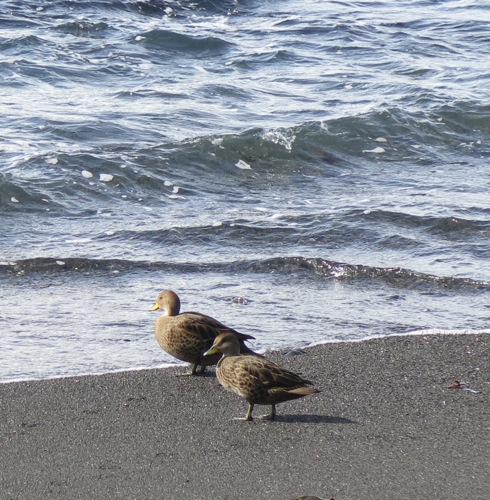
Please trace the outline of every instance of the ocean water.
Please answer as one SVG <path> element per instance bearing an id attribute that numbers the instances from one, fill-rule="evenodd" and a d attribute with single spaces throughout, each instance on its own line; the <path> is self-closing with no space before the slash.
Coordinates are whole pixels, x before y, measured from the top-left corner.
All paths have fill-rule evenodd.
<path id="1" fill-rule="evenodd" d="M 261 351 L 414 332 L 489 331 L 490 316 L 490 4 L 478 1 L 332 1 L 304 0 L 184 1 L 60 0 L 19 2 L 6 0 L 0 4 L 0 316 L 1 349 L 0 382 L 162 366 L 177 363 L 158 348 L 152 332 L 157 313 L 148 312 L 160 290 L 170 288 L 179 293 L 184 310 L 199 310 L 257 338 L 252 347 Z"/>

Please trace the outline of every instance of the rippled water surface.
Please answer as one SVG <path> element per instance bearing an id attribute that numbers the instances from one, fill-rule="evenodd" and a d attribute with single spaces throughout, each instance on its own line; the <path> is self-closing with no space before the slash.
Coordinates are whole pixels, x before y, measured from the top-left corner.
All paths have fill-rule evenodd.
<path id="1" fill-rule="evenodd" d="M 256 338 L 255 348 L 263 350 L 426 330 L 481 331 L 490 327 L 490 6 L 477 1 L 239 1 L 168 2 L 156 1 L 40 1 L 4 1 L 0 6 L 0 301 L 3 361 L 0 365 L 0 381 L 70 375 L 164 365 L 175 361 L 159 349 L 153 337 L 155 314 L 148 311 L 161 288 L 172 288 L 180 294 L 184 310 L 200 310 Z"/>

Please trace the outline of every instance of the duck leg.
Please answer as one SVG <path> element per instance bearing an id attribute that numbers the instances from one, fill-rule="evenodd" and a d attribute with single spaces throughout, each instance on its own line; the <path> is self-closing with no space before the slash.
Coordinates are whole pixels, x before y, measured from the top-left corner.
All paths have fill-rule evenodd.
<path id="1" fill-rule="evenodd" d="M 258 417 L 259 419 L 264 420 L 275 420 L 276 416 L 276 413 L 275 404 L 272 404 L 271 407 L 271 412 L 270 414 Z"/>
<path id="2" fill-rule="evenodd" d="M 253 420 L 252 412 L 253 412 L 254 405 L 251 403 L 249 403 L 249 404 L 246 416 L 244 417 L 237 417 L 233 418 L 236 420 L 251 421 Z"/>
<path id="3" fill-rule="evenodd" d="M 197 374 L 197 369 L 198 365 L 197 363 L 193 363 L 189 372 L 181 373 L 183 374 L 179 374 L 176 376 L 196 376 Z M 202 369 L 200 372 L 200 374 L 204 373 L 205 367 L 202 367 Z"/>

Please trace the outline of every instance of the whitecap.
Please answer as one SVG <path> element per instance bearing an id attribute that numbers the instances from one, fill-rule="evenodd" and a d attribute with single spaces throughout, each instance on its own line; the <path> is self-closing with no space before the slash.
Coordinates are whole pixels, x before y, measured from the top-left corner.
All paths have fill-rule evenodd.
<path id="1" fill-rule="evenodd" d="M 361 152 L 365 153 L 369 153 L 378 154 L 385 153 L 385 149 L 381 147 L 377 147 L 371 150 L 364 150 Z"/>
<path id="2" fill-rule="evenodd" d="M 72 244 L 76 244 L 87 243 L 93 241 L 89 238 L 77 238 L 73 239 L 65 240 L 66 243 Z"/>
<path id="3" fill-rule="evenodd" d="M 247 163 L 244 161 L 240 159 L 235 165 L 237 167 L 241 169 L 251 169 L 251 166 Z"/>

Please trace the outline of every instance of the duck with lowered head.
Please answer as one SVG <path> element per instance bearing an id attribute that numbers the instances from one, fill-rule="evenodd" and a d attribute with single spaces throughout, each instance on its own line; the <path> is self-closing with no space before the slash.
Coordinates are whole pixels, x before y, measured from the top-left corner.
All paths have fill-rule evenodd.
<path id="1" fill-rule="evenodd" d="M 255 404 L 264 405 L 271 405 L 271 414 L 259 418 L 270 420 L 274 420 L 276 416 L 276 404 L 321 392 L 311 386 L 312 382 L 291 371 L 281 367 L 272 361 L 262 358 L 241 355 L 239 342 L 236 337 L 228 332 L 224 332 L 217 336 L 212 347 L 204 354 L 209 355 L 223 354 L 217 365 L 216 372 L 218 381 L 224 388 L 237 394 L 247 400 L 249 404 L 248 410 L 244 420 L 248 421 L 253 420 L 252 414 Z"/>

